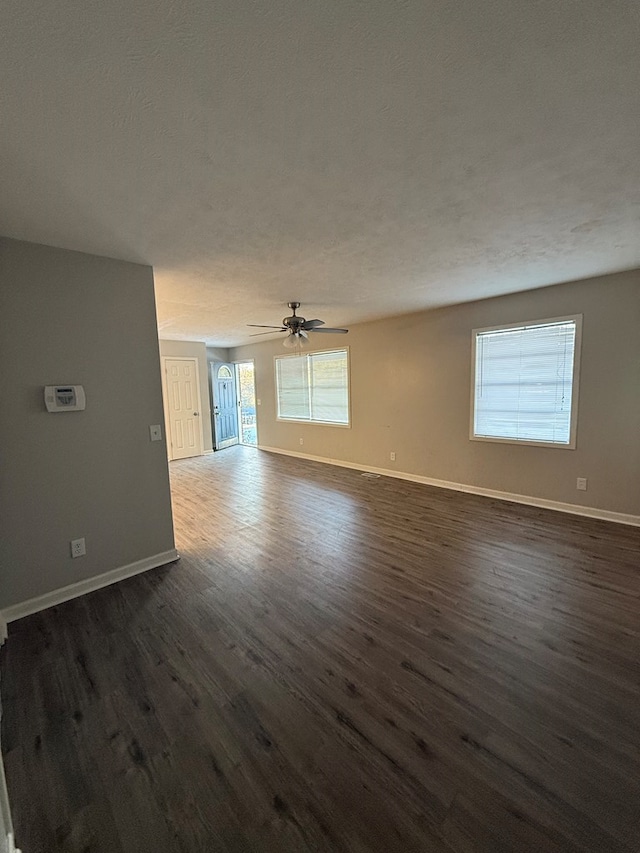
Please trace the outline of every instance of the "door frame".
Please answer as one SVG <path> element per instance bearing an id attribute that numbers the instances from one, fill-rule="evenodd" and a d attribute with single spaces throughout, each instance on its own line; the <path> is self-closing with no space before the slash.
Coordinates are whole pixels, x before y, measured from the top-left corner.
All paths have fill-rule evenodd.
<path id="1" fill-rule="evenodd" d="M 238 424 L 239 444 L 243 446 L 254 447 L 259 447 L 258 436 L 258 426 L 257 409 L 258 405 L 257 390 L 257 386 L 255 374 L 255 358 L 246 358 L 233 361 L 234 367 L 234 373 L 236 385 L 236 390 L 238 414 Z M 241 407 L 241 400 L 239 391 L 240 387 L 240 382 L 238 372 L 238 367 L 243 364 L 252 364 L 254 369 L 253 379 L 256 416 L 256 442 L 254 445 L 250 444 L 245 444 L 242 440 Z"/>
<path id="2" fill-rule="evenodd" d="M 195 377 L 196 393 L 198 405 L 198 412 L 200 443 L 201 452 L 197 456 L 204 455 L 204 435 L 202 419 L 202 403 L 200 389 L 200 380 L 198 359 L 194 357 L 168 356 L 161 356 L 161 362 L 162 368 L 161 372 L 162 376 L 163 406 L 165 421 L 165 431 L 167 451 L 169 461 L 174 461 L 173 452 L 168 405 L 168 395 L 166 361 L 185 361 L 192 362 L 195 366 Z"/>

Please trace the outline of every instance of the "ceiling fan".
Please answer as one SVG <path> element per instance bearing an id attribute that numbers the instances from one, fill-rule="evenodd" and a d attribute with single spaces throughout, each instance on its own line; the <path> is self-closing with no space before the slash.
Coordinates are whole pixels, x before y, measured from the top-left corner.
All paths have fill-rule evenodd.
<path id="1" fill-rule="evenodd" d="M 258 324 L 247 324 L 251 327 L 265 328 L 289 333 L 283 342 L 284 347 L 291 348 L 302 345 L 308 338 L 308 332 L 320 333 L 347 334 L 348 329 L 332 328 L 324 327 L 324 321 L 317 319 L 307 320 L 303 317 L 296 315 L 296 311 L 300 306 L 300 302 L 287 302 L 288 307 L 292 310 L 292 316 L 283 318 L 281 326 L 270 326 Z M 250 336 L 266 335 L 274 333 L 270 332 L 256 333 Z"/>

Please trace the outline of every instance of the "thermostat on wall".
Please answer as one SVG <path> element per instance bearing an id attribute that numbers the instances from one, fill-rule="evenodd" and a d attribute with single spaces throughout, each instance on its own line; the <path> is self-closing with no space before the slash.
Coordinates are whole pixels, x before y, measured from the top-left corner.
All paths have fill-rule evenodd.
<path id="1" fill-rule="evenodd" d="M 86 407 L 86 400 L 83 386 L 79 385 L 61 385 L 57 386 L 45 386 L 44 393 L 44 398 L 46 407 L 49 412 L 76 411 L 84 410 Z"/>

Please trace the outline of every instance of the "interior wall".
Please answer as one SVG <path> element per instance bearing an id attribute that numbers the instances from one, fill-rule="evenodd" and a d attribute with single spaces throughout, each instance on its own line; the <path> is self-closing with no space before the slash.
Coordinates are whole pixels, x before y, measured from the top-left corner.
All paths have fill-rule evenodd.
<path id="1" fill-rule="evenodd" d="M 466 485 L 640 516 L 640 271 L 632 271 L 353 326 L 347 336 L 311 336 L 313 349 L 330 349 L 348 345 L 350 350 L 352 428 L 280 422 L 276 418 L 274 356 L 285 353 L 280 339 L 233 349 L 232 359 L 254 358 L 261 405 L 257 408 L 260 445 Z M 576 450 L 474 441 L 470 440 L 471 336 L 472 329 L 583 313 L 583 327 L 577 439 Z M 588 492 L 576 491 L 576 477 L 588 478 Z M 396 462 L 390 462 L 390 452 L 396 452 Z"/>
<path id="2" fill-rule="evenodd" d="M 187 357 L 197 359 L 198 366 L 203 436 L 203 452 L 211 451 L 213 446 L 212 439 L 211 405 L 209 389 L 207 354 L 207 348 L 204 342 L 166 340 L 160 339 L 159 344 L 161 357 Z"/>
<path id="3" fill-rule="evenodd" d="M 221 347 L 213 347 L 209 346 L 206 348 L 207 358 L 208 362 L 230 362 L 229 353 L 229 349 Z"/>
<path id="4" fill-rule="evenodd" d="M 174 542 L 165 441 L 150 442 L 149 425 L 163 423 L 163 414 L 152 268 L 0 237 L 0 362 L 3 366 L 1 382 L 3 405 L 0 409 L 1 466 L 0 471 L 0 609 L 173 549 Z M 47 413 L 42 392 L 45 384 L 83 384 L 86 394 L 85 412 Z M 87 556 L 71 559 L 70 540 L 85 537 Z"/>

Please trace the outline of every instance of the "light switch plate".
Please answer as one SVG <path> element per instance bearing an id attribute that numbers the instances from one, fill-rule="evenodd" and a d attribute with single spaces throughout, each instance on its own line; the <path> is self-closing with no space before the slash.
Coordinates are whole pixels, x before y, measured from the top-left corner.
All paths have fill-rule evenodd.
<path id="1" fill-rule="evenodd" d="M 162 440 L 162 430 L 161 425 L 150 425 L 149 429 L 150 433 L 150 441 L 158 441 Z"/>

